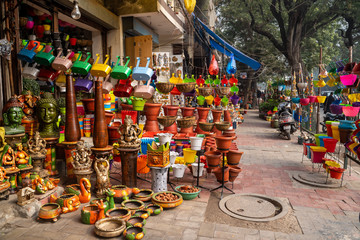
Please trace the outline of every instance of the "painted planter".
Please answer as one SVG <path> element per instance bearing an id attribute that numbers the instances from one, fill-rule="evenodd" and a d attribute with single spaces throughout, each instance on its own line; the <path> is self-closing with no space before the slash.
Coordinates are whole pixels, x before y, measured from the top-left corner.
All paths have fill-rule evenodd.
<path id="1" fill-rule="evenodd" d="M 146 223 L 146 219 L 142 218 L 139 216 L 133 216 L 126 222 L 126 226 L 129 227 L 141 227 L 141 228 L 145 226 Z"/>
<path id="2" fill-rule="evenodd" d="M 222 183 L 223 180 L 222 179 L 223 174 L 222 173 L 222 169 L 223 168 L 219 167 L 217 168 L 212 171 L 216 177 L 217 181 L 220 183 Z M 225 167 L 224 170 L 224 183 L 228 182 L 229 180 L 229 167 Z"/>
<path id="3" fill-rule="evenodd" d="M 150 216 L 150 212 L 146 209 L 144 210 L 137 210 L 134 214 L 133 216 L 136 217 L 140 217 L 144 219 L 148 219 Z"/>
<path id="4" fill-rule="evenodd" d="M 167 191 L 163 192 L 160 192 L 153 194 L 152 198 L 152 202 L 162 207 L 163 208 L 174 208 L 178 206 L 183 202 L 183 198 L 182 197 L 179 193 Z M 156 196 L 163 193 L 171 193 L 178 196 L 179 198 L 173 201 L 161 201 L 156 199 Z"/>
<path id="5" fill-rule="evenodd" d="M 81 219 L 82 223 L 87 224 L 94 224 L 97 222 L 99 214 L 99 210 L 98 206 L 94 205 L 86 205 L 88 206 L 84 206 L 81 211 Z"/>
<path id="6" fill-rule="evenodd" d="M 145 99 L 139 98 L 136 98 L 132 99 L 133 110 L 138 111 L 143 111 L 144 109 L 145 104 L 147 100 Z"/>
<path id="7" fill-rule="evenodd" d="M 40 209 L 38 214 L 38 218 L 47 220 L 51 220 L 55 223 L 58 219 L 58 217 L 61 213 L 61 209 L 59 204 L 55 203 L 48 203 L 43 205 L 42 205 Z"/>
<path id="8" fill-rule="evenodd" d="M 317 97 L 316 101 L 320 103 L 324 103 L 326 99 L 326 96 L 317 96 Z"/>
<path id="9" fill-rule="evenodd" d="M 66 213 L 75 211 L 79 208 L 80 204 L 79 198 L 77 195 L 73 194 L 65 194 L 63 195 L 62 195 L 58 198 L 57 198 L 53 195 L 50 196 L 50 202 L 53 203 L 57 203 L 60 205 L 62 212 L 62 213 Z"/>
<path id="10" fill-rule="evenodd" d="M 80 195 L 80 185 L 78 184 L 74 184 L 70 185 L 67 185 L 64 190 L 64 192 L 70 194 L 74 194 L 78 196 Z"/>
<path id="11" fill-rule="evenodd" d="M 343 109 L 342 111 L 343 106 L 335 104 L 331 104 L 330 107 L 330 109 L 331 113 L 336 114 L 338 115 L 343 113 Z"/>
<path id="12" fill-rule="evenodd" d="M 300 98 L 292 98 L 291 100 L 292 102 L 298 104 L 296 103 L 300 103 Z"/>
<path id="13" fill-rule="evenodd" d="M 126 240 L 139 240 L 143 238 L 145 236 L 146 232 L 144 228 L 138 227 L 128 227 L 124 232 L 124 234 L 123 234 Z"/>
<path id="14" fill-rule="evenodd" d="M 154 192 L 150 189 L 141 189 L 139 193 L 135 194 L 133 197 L 134 199 L 142 201 L 142 202 L 149 201 L 151 200 L 151 196 L 152 196 Z"/>
<path id="15" fill-rule="evenodd" d="M 106 217 L 114 218 L 118 218 L 123 220 L 126 221 L 131 218 L 131 210 L 127 208 L 122 208 L 116 208 L 108 210 L 105 215 L 106 215 Z"/>
<path id="16" fill-rule="evenodd" d="M 308 105 L 310 103 L 310 99 L 308 98 L 304 98 L 300 99 L 300 104 L 304 106 Z"/>
<path id="17" fill-rule="evenodd" d="M 157 135 L 159 140 L 160 145 L 164 145 L 164 144 L 168 143 L 170 144 L 173 134 L 169 133 L 160 133 Z"/>
<path id="18" fill-rule="evenodd" d="M 143 202 L 138 200 L 126 200 L 121 203 L 121 205 L 122 207 L 130 209 L 131 213 L 134 214 L 136 210 L 141 210 L 145 208 L 145 206 Z"/>
<path id="19" fill-rule="evenodd" d="M 236 150 L 231 150 L 227 153 L 226 157 L 227 155 L 227 161 L 228 165 L 235 166 L 237 166 L 238 165 L 243 154 L 243 152 Z"/>
<path id="20" fill-rule="evenodd" d="M 309 100 L 310 103 L 314 103 L 316 101 L 317 97 L 318 96 L 308 96 Z"/>
<path id="21" fill-rule="evenodd" d="M 350 140 L 350 138 L 352 134 L 354 131 L 354 129 L 343 129 L 339 128 L 340 140 L 341 143 L 345 143 Z"/>
<path id="22" fill-rule="evenodd" d="M 179 191 L 179 187 L 180 188 L 185 185 L 179 185 L 181 186 L 177 186 L 175 189 L 176 192 L 180 194 L 183 198 L 185 200 L 192 200 L 194 199 L 200 194 L 201 190 L 202 189 L 198 188 L 198 192 L 191 193 L 187 193 Z"/>
<path id="23" fill-rule="evenodd" d="M 221 152 L 215 151 L 209 151 L 204 153 L 205 156 L 207 161 L 208 168 L 213 169 L 217 168 L 219 166 L 221 157 L 222 156 Z"/>
<path id="24" fill-rule="evenodd" d="M 242 170 L 241 168 L 236 166 L 233 166 L 229 168 L 229 180 L 230 182 L 234 182 L 236 178 L 237 178 L 239 174 Z"/>
<path id="25" fill-rule="evenodd" d="M 111 191 L 112 189 L 115 193 L 114 198 L 115 202 L 119 202 L 119 203 L 132 197 L 133 191 L 132 189 L 124 185 L 115 185 L 111 187 Z"/>
<path id="26" fill-rule="evenodd" d="M 342 168 L 333 167 L 329 167 L 330 173 L 331 178 L 340 179 L 341 179 L 342 176 L 344 171 L 346 170 Z"/>
<path id="27" fill-rule="evenodd" d="M 116 237 L 121 235 L 124 231 L 126 227 L 126 224 L 124 220 L 117 218 L 105 218 L 96 222 L 94 230 L 96 234 L 97 235 L 103 237 Z"/>
<path id="28" fill-rule="evenodd" d="M 156 204 L 149 204 L 146 209 L 149 213 L 151 217 L 152 216 L 159 215 L 163 210 L 164 209 L 160 206 Z"/>

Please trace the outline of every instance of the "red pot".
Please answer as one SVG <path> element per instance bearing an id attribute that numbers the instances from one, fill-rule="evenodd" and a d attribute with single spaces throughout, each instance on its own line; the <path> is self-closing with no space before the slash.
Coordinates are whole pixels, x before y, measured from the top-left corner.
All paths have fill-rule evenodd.
<path id="1" fill-rule="evenodd" d="M 122 110 L 133 110 L 133 105 L 124 104 L 120 104 L 122 108 Z"/>
<path id="2" fill-rule="evenodd" d="M 215 138 L 216 140 L 216 144 L 218 149 L 221 150 L 226 150 L 230 149 L 231 143 L 234 138 L 234 137 L 221 136 L 217 136 Z"/>
<path id="3" fill-rule="evenodd" d="M 145 111 L 147 122 L 148 120 L 152 121 L 156 121 L 157 123 L 157 118 L 160 112 L 160 107 L 161 109 L 162 104 L 154 103 L 145 103 L 144 113 Z"/>
<path id="4" fill-rule="evenodd" d="M 86 113 L 94 113 L 95 109 L 95 99 L 83 99 L 81 100 L 82 102 Z"/>
<path id="5" fill-rule="evenodd" d="M 237 177 L 242 170 L 240 167 L 234 166 L 236 167 L 230 167 L 229 170 L 229 180 L 230 182 L 234 182 Z"/>
<path id="6" fill-rule="evenodd" d="M 199 118 L 198 119 L 197 126 L 195 130 L 196 133 L 205 133 L 204 131 L 200 129 L 199 124 L 199 122 L 206 122 L 207 120 L 208 114 L 210 110 L 210 108 L 204 108 L 198 107 L 197 109 Z"/>
<path id="7" fill-rule="evenodd" d="M 222 169 L 223 168 L 219 167 L 211 171 L 215 174 L 215 175 L 217 179 L 218 182 L 222 183 Z M 226 167 L 224 169 L 224 182 L 228 182 L 229 180 L 229 169 L 230 168 Z"/>
<path id="8" fill-rule="evenodd" d="M 221 157 L 222 156 L 221 152 L 215 151 L 209 151 L 204 153 L 205 156 L 207 161 L 208 168 L 213 169 L 217 168 L 219 166 Z"/>
<path id="9" fill-rule="evenodd" d="M 168 116 L 177 116 L 178 109 L 181 107 L 178 106 L 168 105 L 164 105 L 163 107 L 165 115 Z"/>
<path id="10" fill-rule="evenodd" d="M 181 107 L 181 109 L 183 117 L 192 116 L 194 116 L 194 112 L 195 108 L 193 107 Z"/>
<path id="11" fill-rule="evenodd" d="M 227 154 L 227 161 L 228 165 L 235 166 L 237 166 L 239 163 L 242 156 L 243 152 L 235 150 L 230 150 Z"/>

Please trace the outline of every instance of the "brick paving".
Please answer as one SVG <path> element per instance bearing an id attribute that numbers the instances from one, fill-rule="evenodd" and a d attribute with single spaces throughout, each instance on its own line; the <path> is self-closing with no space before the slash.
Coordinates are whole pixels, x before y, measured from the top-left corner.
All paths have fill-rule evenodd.
<path id="1" fill-rule="evenodd" d="M 235 182 L 233 190 L 237 193 L 251 193 L 262 194 L 272 197 L 288 198 L 294 213 L 303 233 L 293 234 L 248 228 L 237 227 L 206 221 L 205 214 L 207 205 L 210 195 L 209 191 L 203 190 L 200 198 L 190 201 L 186 201 L 177 208 L 165 211 L 160 215 L 149 219 L 146 225 L 147 233 L 144 239 L 151 240 L 173 239 L 178 240 L 243 239 L 279 240 L 286 239 L 360 239 L 360 225 L 359 221 L 360 203 L 360 176 L 353 171 L 351 177 L 346 171 L 344 179 L 348 184 L 340 189 L 324 189 L 307 186 L 292 180 L 292 173 L 297 171 L 310 172 L 311 168 L 310 161 L 306 160 L 301 164 L 302 152 L 302 146 L 297 144 L 297 137 L 293 136 L 291 141 L 281 139 L 277 134 L 275 129 L 270 128 L 269 123 L 257 117 L 257 111 L 248 111 L 243 124 L 237 130 L 237 137 L 236 142 L 240 150 L 245 152 L 241 160 L 241 166 L 243 170 Z M 85 225 L 80 222 L 80 210 L 75 212 L 62 215 L 57 223 L 39 223 L 34 219 L 15 218 L 7 224 L 7 229 L 0 229 L 0 239 L 59 239 L 63 240 L 72 239 L 97 239 L 93 232 L 93 226 Z M 200 184 L 209 188 L 219 186 L 212 174 L 202 178 Z M 175 184 L 190 183 L 196 183 L 187 168 L 184 179 L 178 180 L 171 179 Z M 140 187 L 149 187 L 148 183 L 139 181 Z M 144 176 L 149 179 L 149 175 Z"/>

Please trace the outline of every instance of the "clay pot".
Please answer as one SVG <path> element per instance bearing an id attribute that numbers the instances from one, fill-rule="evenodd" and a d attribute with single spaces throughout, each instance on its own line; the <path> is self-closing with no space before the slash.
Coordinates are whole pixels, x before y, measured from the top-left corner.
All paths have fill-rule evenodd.
<path id="1" fill-rule="evenodd" d="M 207 161 L 208 168 L 213 169 L 217 168 L 219 166 L 221 157 L 222 156 L 221 152 L 215 151 L 209 151 L 204 153 L 205 156 Z"/>
<path id="2" fill-rule="evenodd" d="M 156 121 L 157 121 L 157 116 L 159 115 L 161 106 L 163 104 L 153 103 L 145 103 L 145 109 L 144 109 L 147 119 L 147 120 Z"/>
<path id="3" fill-rule="evenodd" d="M 217 168 L 212 171 L 215 175 L 217 179 L 218 182 L 222 183 L 222 169 L 223 168 L 219 167 Z M 226 167 L 224 169 L 224 182 L 228 182 L 229 180 L 229 169 L 230 168 Z"/>
<path id="4" fill-rule="evenodd" d="M 177 106 L 169 105 L 165 105 L 163 106 L 164 114 L 167 116 L 177 116 L 178 109 L 181 107 Z"/>
<path id="5" fill-rule="evenodd" d="M 234 138 L 234 137 L 221 136 L 217 136 L 215 138 L 216 140 L 216 144 L 218 149 L 221 150 L 226 150 L 230 149 L 231 143 Z"/>
<path id="6" fill-rule="evenodd" d="M 230 110 L 224 110 L 224 121 L 232 123 L 231 114 L 230 115 Z"/>
<path id="7" fill-rule="evenodd" d="M 111 145 L 110 142 L 117 142 L 117 141 L 120 137 L 120 133 L 118 132 L 119 128 L 120 127 L 112 126 L 108 126 L 109 143 L 109 145 Z"/>
<path id="8" fill-rule="evenodd" d="M 95 99 L 83 99 L 80 101 L 82 101 L 85 112 L 89 114 L 94 113 L 95 109 Z"/>
<path id="9" fill-rule="evenodd" d="M 230 150 L 227 154 L 227 161 L 228 165 L 235 166 L 237 166 L 239 163 L 242 156 L 243 152 L 241 152 L 237 150 Z"/>
<path id="10" fill-rule="evenodd" d="M 204 131 L 200 129 L 199 124 L 199 122 L 206 122 L 207 120 L 208 114 L 210 110 L 210 108 L 201 108 L 199 107 L 197 108 L 198 112 L 198 116 L 199 116 L 196 129 L 195 132 L 200 133 L 204 133 Z"/>
<path id="11" fill-rule="evenodd" d="M 232 130 L 227 130 L 223 131 L 223 136 L 236 136 L 236 134 L 234 129 L 230 129 Z"/>
<path id="12" fill-rule="evenodd" d="M 234 182 L 237 177 L 242 170 L 240 167 L 234 166 L 236 167 L 230 167 L 229 170 L 229 180 L 230 182 Z"/>
<path id="13" fill-rule="evenodd" d="M 133 110 L 133 105 L 123 104 L 121 104 L 122 110 Z"/>
<path id="14" fill-rule="evenodd" d="M 81 211 L 81 219 L 82 223 L 87 224 L 95 224 L 98 219 L 99 213 L 99 209 L 97 205 L 87 205 L 83 207 Z"/>
<path id="15" fill-rule="evenodd" d="M 213 117 L 213 121 L 214 123 L 216 122 L 220 122 L 222 113 L 224 111 L 220 110 L 216 110 L 215 109 L 211 110 L 212 112 Z M 214 126 L 212 130 L 212 132 L 216 133 L 217 136 L 221 135 L 221 131 L 216 128 L 215 125 Z"/>
<path id="16" fill-rule="evenodd" d="M 115 114 L 112 112 L 105 112 L 105 120 L 107 125 L 109 125 L 110 124 L 112 119 L 114 118 Z"/>
<path id="17" fill-rule="evenodd" d="M 119 207 L 121 208 L 116 208 L 108 210 L 105 215 L 107 216 L 105 217 L 114 217 L 119 218 L 125 221 L 129 220 L 131 216 L 131 212 L 130 209 Z"/>
<path id="18" fill-rule="evenodd" d="M 78 119 L 76 101 L 76 97 L 75 92 L 74 83 L 73 79 L 71 75 L 67 75 L 66 78 L 66 105 L 65 126 L 65 140 L 69 142 L 75 142 L 81 139 L 80 127 Z"/>
<path id="19" fill-rule="evenodd" d="M 195 108 L 193 107 L 181 107 L 182 115 L 184 117 L 190 116 L 194 116 L 194 112 Z"/>

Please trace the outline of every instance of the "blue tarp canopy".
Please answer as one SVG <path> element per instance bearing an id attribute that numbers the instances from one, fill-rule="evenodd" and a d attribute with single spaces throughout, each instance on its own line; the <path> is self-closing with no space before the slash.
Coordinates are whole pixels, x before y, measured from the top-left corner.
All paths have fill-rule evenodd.
<path id="1" fill-rule="evenodd" d="M 235 59 L 236 60 L 245 64 L 251 67 L 252 69 L 257 70 L 261 67 L 261 64 L 255 60 L 248 56 L 244 54 L 232 46 L 216 34 L 207 27 L 201 20 L 194 16 L 194 21 L 200 23 L 200 24 L 207 33 L 211 36 L 210 39 L 210 43 L 211 47 L 223 53 L 228 56 L 232 56 L 230 55 L 233 54 Z"/>

